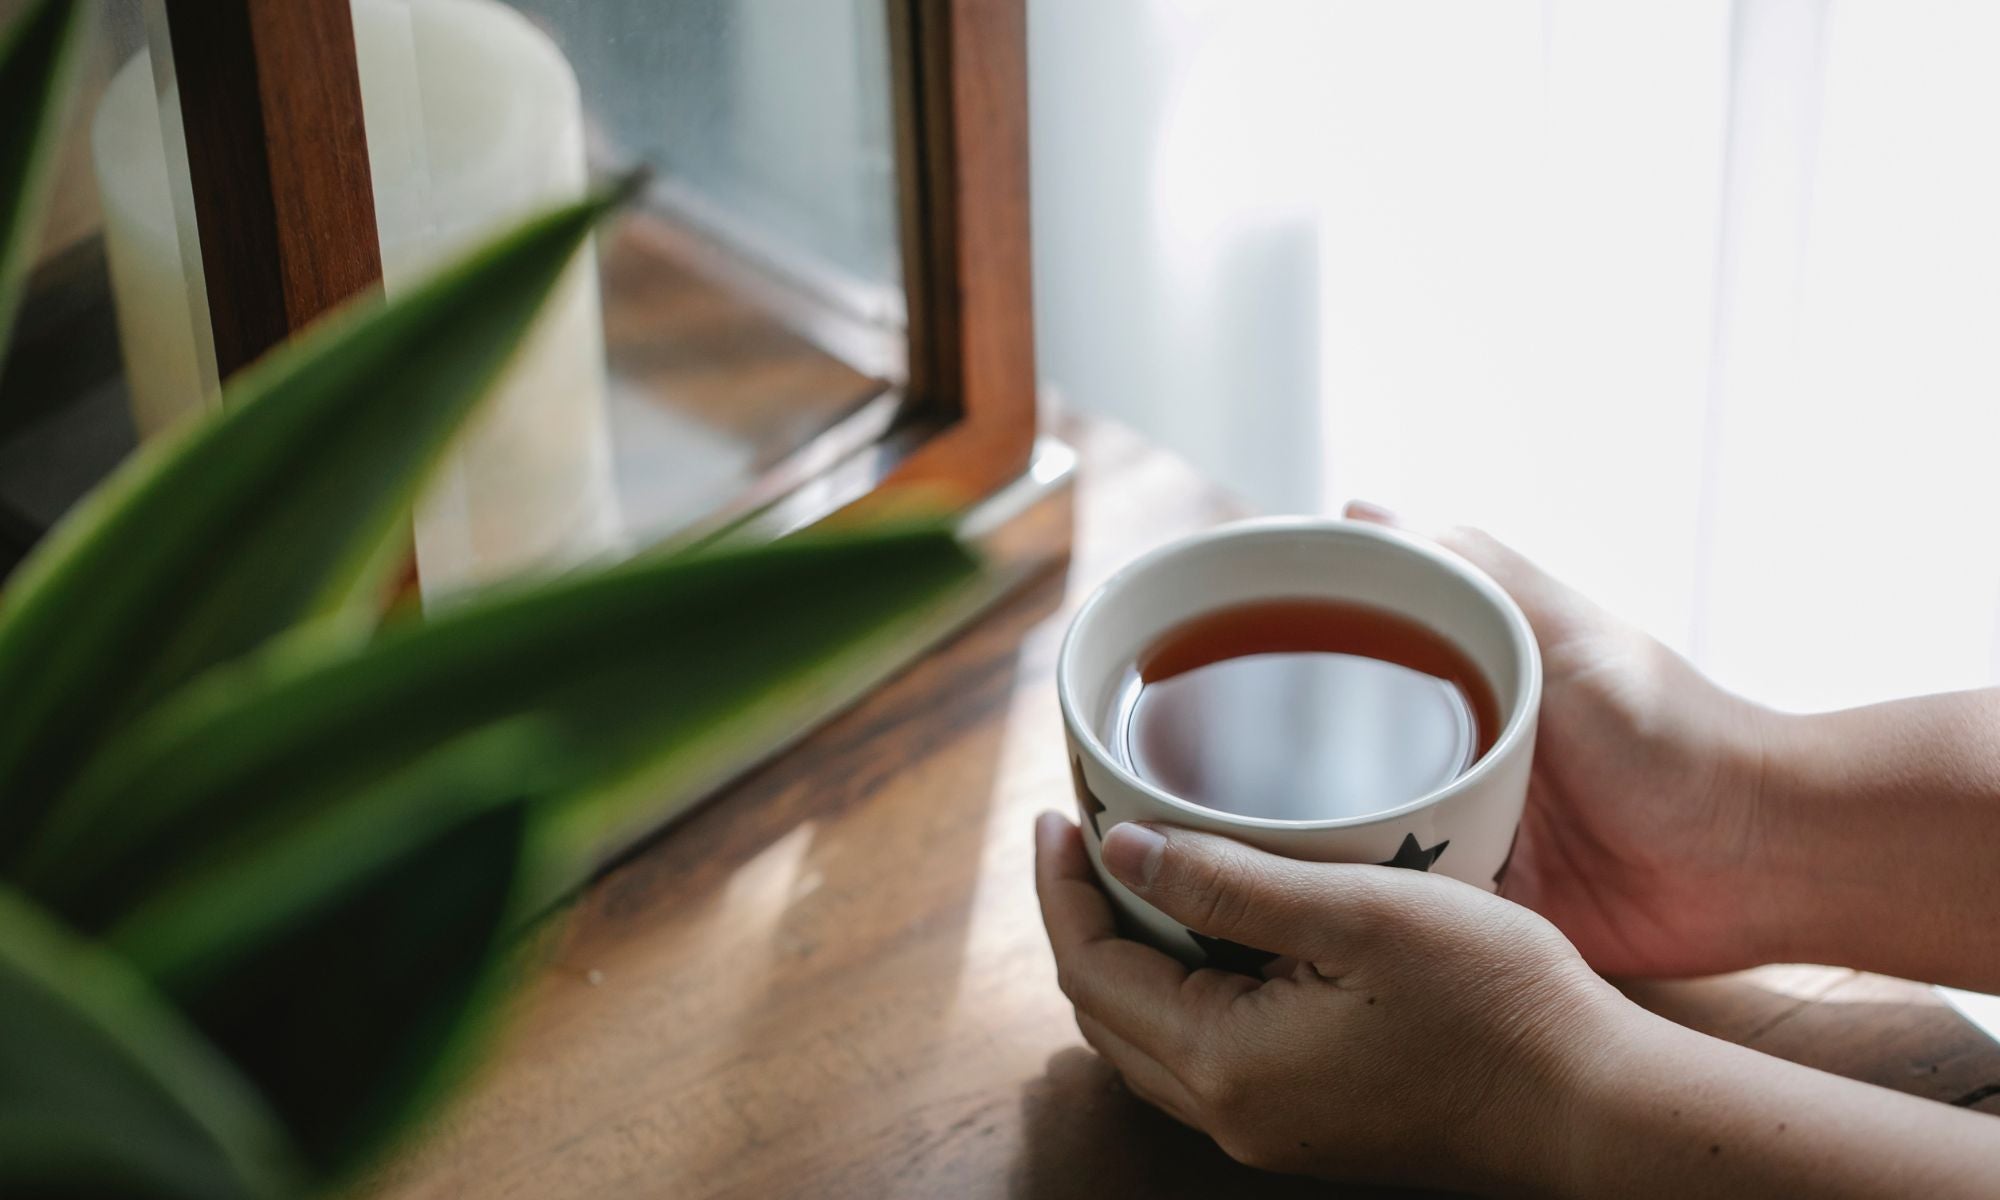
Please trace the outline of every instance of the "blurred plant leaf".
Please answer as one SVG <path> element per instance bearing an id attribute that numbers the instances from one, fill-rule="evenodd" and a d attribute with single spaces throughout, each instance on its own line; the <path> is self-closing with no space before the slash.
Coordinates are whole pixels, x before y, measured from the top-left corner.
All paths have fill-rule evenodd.
<path id="1" fill-rule="evenodd" d="M 304 820 L 234 841 L 175 874 L 175 881 L 105 939 L 168 994 L 262 1092 L 314 1170 L 327 1177 L 354 1167 L 440 1095 L 487 1032 L 506 963 L 504 940 L 544 892 L 553 865 L 549 815 L 530 804 L 564 750 L 546 729 L 524 721 L 487 728 L 434 751 L 376 787 L 353 791 Z"/>
<path id="2" fill-rule="evenodd" d="M 0 695 L 7 696 L 8 720 L 0 725 L 0 865 L 4 865 L 107 735 L 193 676 L 304 620 L 342 612 L 358 627 L 372 619 L 391 551 L 399 548 L 408 511 L 426 475 L 529 328 L 542 300 L 614 198 L 567 207 L 528 222 L 395 302 L 350 306 L 230 381 L 223 411 L 147 447 L 79 506 L 22 567 L 0 599 Z"/>
<path id="3" fill-rule="evenodd" d="M 355 886 L 357 877 L 413 852 L 485 811 L 550 794 L 549 784 L 571 774 L 561 740 L 529 719 L 486 726 L 428 754 L 376 787 L 336 797 L 320 810 L 283 814 L 291 819 L 257 820 L 255 814 L 236 832 L 196 860 L 174 864 L 166 883 L 101 939 L 169 991 L 192 989 L 235 967 L 247 947 L 257 946 Z"/>
<path id="4" fill-rule="evenodd" d="M 36 0 L 0 34 L 0 364 L 4 364 L 8 337 L 26 275 L 34 256 L 51 188 L 61 129 L 73 86 L 77 59 L 91 11 L 83 0 Z"/>
<path id="5" fill-rule="evenodd" d="M 678 753 L 696 753 L 704 736 L 810 674 L 817 664 L 970 580 L 976 564 L 948 532 L 928 527 L 791 538 L 770 546 L 635 561 L 608 571 L 470 603 L 424 624 L 390 627 L 358 655 L 330 653 L 320 639 L 291 640 L 206 680 L 114 743 L 22 864 L 22 885 L 84 929 L 103 929 L 160 887 L 168 864 L 198 860 L 242 821 L 289 821 L 397 772 L 432 746 L 495 721 L 530 714 L 548 723 L 572 753 L 558 766 L 564 792 L 602 788 Z"/>
<path id="6" fill-rule="evenodd" d="M 0 1195 L 179 1198 L 205 1200 L 278 1194 L 287 1180 L 288 1141 L 269 1112 L 234 1068 L 124 964 L 67 934 L 13 893 L 0 892 Z"/>

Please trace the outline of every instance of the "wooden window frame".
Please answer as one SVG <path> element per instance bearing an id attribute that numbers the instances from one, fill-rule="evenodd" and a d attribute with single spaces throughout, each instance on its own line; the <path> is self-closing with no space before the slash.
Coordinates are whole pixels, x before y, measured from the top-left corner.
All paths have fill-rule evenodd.
<path id="1" fill-rule="evenodd" d="M 1037 438 L 1029 237 L 1026 0 L 883 0 L 889 4 L 899 147 L 901 228 L 910 316 L 909 422 L 883 453 L 872 453 L 860 490 L 837 498 L 850 502 L 886 489 L 914 488 L 958 506 L 972 506 L 1027 471 Z M 218 371 L 226 376 L 355 293 L 378 285 L 381 271 L 349 0 L 162 0 L 177 76 Z"/>
<path id="2" fill-rule="evenodd" d="M 217 373 L 225 378 L 341 302 L 380 283 L 381 263 L 349 0 L 163 0 L 165 24 L 178 89 Z"/>
<path id="3" fill-rule="evenodd" d="M 972 504 L 1022 474 L 1033 452 L 1037 429 L 1030 243 L 1026 0 L 904 0 L 892 7 L 897 62 L 917 78 L 897 81 L 896 94 L 914 100 L 913 119 L 900 121 L 899 159 L 905 166 L 904 253 L 910 305 L 911 393 L 922 403 L 943 406 L 955 417 L 950 426 L 937 431 L 891 471 L 887 482 L 937 489 L 957 503 Z"/>

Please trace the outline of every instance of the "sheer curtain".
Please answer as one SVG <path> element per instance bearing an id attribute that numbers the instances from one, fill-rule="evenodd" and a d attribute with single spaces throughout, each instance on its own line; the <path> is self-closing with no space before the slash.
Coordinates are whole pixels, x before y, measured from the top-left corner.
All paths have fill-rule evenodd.
<path id="1" fill-rule="evenodd" d="M 1755 698 L 1802 710 L 1990 682 L 2000 677 L 2000 98 L 2000 5 L 1879 0 L 1036 0 L 1031 9 L 1039 333 L 1047 384 L 1063 403 L 1135 424 L 1268 511 L 1328 510 L 1359 494 L 1427 519 L 1482 523 Z"/>

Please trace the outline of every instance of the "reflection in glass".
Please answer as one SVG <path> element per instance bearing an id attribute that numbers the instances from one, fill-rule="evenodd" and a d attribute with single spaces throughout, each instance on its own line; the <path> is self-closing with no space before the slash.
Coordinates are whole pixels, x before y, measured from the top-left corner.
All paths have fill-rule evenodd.
<path id="1" fill-rule="evenodd" d="M 907 361 L 886 11 L 880 0 L 522 0 L 506 13 L 531 25 L 565 60 L 580 89 L 582 135 L 590 168 L 599 177 L 644 167 L 650 175 L 643 201 L 600 245 L 611 469 L 625 530 L 645 542 L 744 508 L 777 471 L 819 446 L 864 440 L 888 424 Z M 413 72 L 427 90 L 461 50 L 452 31 L 471 15 L 432 25 L 422 19 L 432 6 L 500 8 L 499 0 L 392 0 L 415 13 Z M 427 118 L 434 140 L 446 132 Z"/>
<path id="2" fill-rule="evenodd" d="M 582 197 L 586 189 L 583 121 L 576 75 L 552 40 L 519 13 L 493 0 L 353 0 L 354 24 L 386 291 L 393 296 L 481 239 L 543 208 Z M 557 566 L 616 549 L 622 540 L 606 424 L 603 333 L 596 262 L 587 256 L 571 266 L 484 409 L 444 464 L 417 512 L 415 535 L 419 578 L 429 598 L 533 566 Z"/>
<path id="3" fill-rule="evenodd" d="M 886 0 L 351 0 L 387 292 L 403 291 L 442 261 L 529 212 L 582 195 L 590 180 L 645 167 L 651 179 L 640 202 L 569 275 L 484 412 L 447 462 L 416 523 L 420 575 L 428 596 L 531 567 L 557 566 L 723 520 L 776 495 L 812 467 L 878 436 L 896 416 L 908 359 Z M 174 128 L 179 108 L 159 30 L 153 49 L 125 64 L 94 119 L 118 309 L 141 429 L 151 433 L 212 398 L 192 209 Z"/>
<path id="4" fill-rule="evenodd" d="M 599 157 L 610 163 L 648 163 L 670 197 L 789 253 L 892 293 L 900 293 L 901 273 L 893 199 L 895 174 L 885 3 L 879 0 L 521 0 L 518 5 L 555 33 L 584 82 Z"/>

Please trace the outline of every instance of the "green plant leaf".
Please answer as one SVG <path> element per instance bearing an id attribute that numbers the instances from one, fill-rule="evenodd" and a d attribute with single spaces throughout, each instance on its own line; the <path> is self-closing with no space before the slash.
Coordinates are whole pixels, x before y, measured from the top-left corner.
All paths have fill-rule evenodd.
<path id="1" fill-rule="evenodd" d="M 242 947 L 262 944 L 356 885 L 358 876 L 414 851 L 488 810 L 551 794 L 551 787 L 570 775 L 567 749 L 556 735 L 528 719 L 485 727 L 429 753 L 378 786 L 333 798 L 324 808 L 301 812 L 284 805 L 277 820 L 247 820 L 244 828 L 195 859 L 174 864 L 169 881 L 104 936 L 105 943 L 146 974 L 175 992 L 195 987 L 230 969 L 242 956 Z"/>
<path id="2" fill-rule="evenodd" d="M 53 181 L 52 170 L 75 76 L 78 53 L 89 18 L 89 6 L 79 0 L 38 0 L 0 34 L 0 364 L 4 364 L 9 332 L 36 245 Z"/>
<path id="3" fill-rule="evenodd" d="M 305 1160 L 325 1178 L 353 1168 L 440 1095 L 490 1029 L 494 1002 L 508 974 L 504 940 L 543 893 L 554 862 L 548 814 L 529 804 L 565 753 L 547 729 L 525 721 L 485 728 L 434 751 L 374 788 L 357 790 L 291 824 L 234 840 L 175 874 L 175 882 L 109 934 L 106 941 L 167 993 L 260 1090 L 288 1127 Z"/>
<path id="4" fill-rule="evenodd" d="M 106 736 L 177 686 L 304 620 L 343 612 L 360 628 L 371 619 L 388 561 L 424 477 L 526 333 L 543 298 L 614 199 L 598 199 L 536 218 L 393 303 L 352 305 L 230 381 L 222 411 L 142 450 L 54 531 L 0 595 L 0 696 L 7 697 L 8 719 L 0 725 L 0 866 L 6 862 Z"/>
<path id="5" fill-rule="evenodd" d="M 0 1196 L 170 1197 L 203 1200 L 279 1194 L 290 1175 L 288 1139 L 237 1071 L 126 965 L 63 931 L 21 897 L 0 891 Z"/>
<path id="6" fill-rule="evenodd" d="M 84 929 L 101 929 L 144 900 L 176 863 L 194 861 L 247 819 L 283 820 L 389 776 L 440 742 L 492 722 L 528 714 L 546 721 L 575 752 L 563 765 L 565 791 L 603 788 L 676 755 L 699 754 L 704 738 L 811 673 L 827 657 L 898 624 L 912 608 L 940 598 L 972 578 L 976 564 L 949 534 L 935 527 L 798 537 L 764 547 L 646 560 L 472 603 L 423 624 L 391 627 L 358 655 L 329 651 L 319 639 L 287 642 L 203 682 L 115 743 L 21 865 L 22 886 Z"/>

